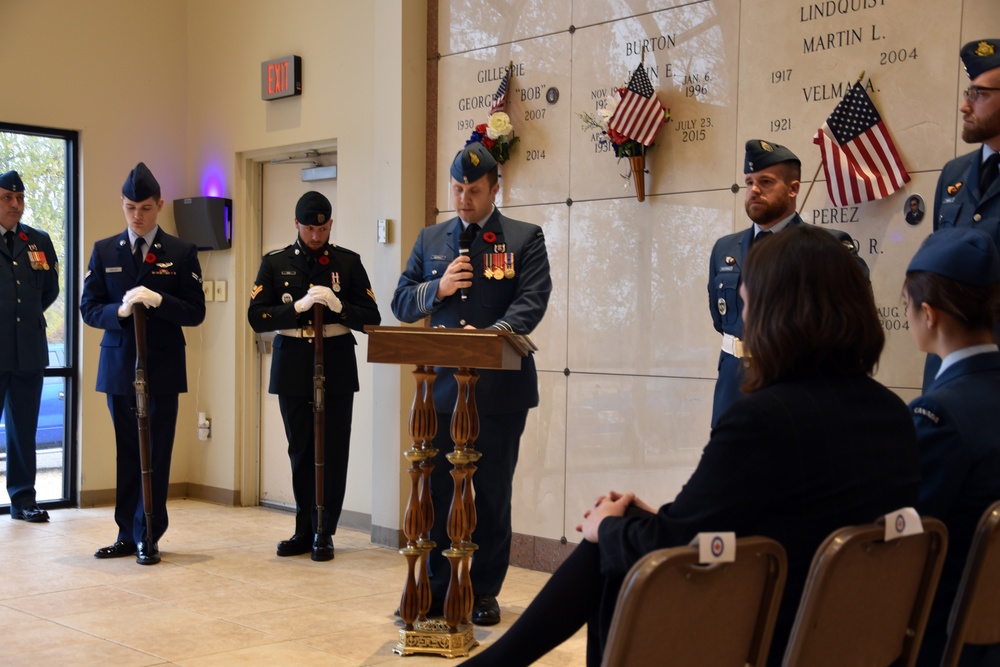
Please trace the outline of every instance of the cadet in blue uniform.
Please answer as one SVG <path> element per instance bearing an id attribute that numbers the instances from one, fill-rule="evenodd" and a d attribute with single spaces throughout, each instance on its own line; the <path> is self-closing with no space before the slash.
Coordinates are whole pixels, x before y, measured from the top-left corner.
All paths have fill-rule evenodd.
<path id="1" fill-rule="evenodd" d="M 157 226 L 157 218 L 163 206 L 159 184 L 143 162 L 131 171 L 122 188 L 122 205 L 128 228 L 123 233 L 96 242 L 85 277 L 80 309 L 85 324 L 104 330 L 95 389 L 105 393 L 115 430 L 117 459 L 115 520 L 119 528 L 115 544 L 96 550 L 96 558 L 113 558 L 137 554 L 137 563 L 147 565 L 160 562 L 158 541 L 168 527 L 166 504 L 179 393 L 187 391 L 185 341 L 182 326 L 199 326 L 206 316 L 200 264 L 195 245 L 170 235 Z M 146 526 L 141 490 L 141 474 L 135 388 L 136 342 L 132 312 L 136 304 L 147 306 L 147 371 L 152 462 L 153 527 Z"/>
<path id="2" fill-rule="evenodd" d="M 428 316 L 433 327 L 496 329 L 527 335 L 537 327 L 545 312 L 552 287 L 543 232 L 539 226 L 506 218 L 493 205 L 499 188 L 497 162 L 481 143 L 468 144 L 456 156 L 450 168 L 450 190 L 457 217 L 421 230 L 396 289 L 391 306 L 396 319 L 412 323 Z M 474 447 L 483 454 L 475 475 L 477 526 L 471 538 L 479 547 L 474 556 L 470 575 L 475 595 L 472 621 L 479 625 L 493 625 L 501 620 L 497 601 L 510 561 L 512 481 L 528 409 L 538 405 L 539 396 L 533 355 L 523 357 L 520 371 L 480 371 L 475 390 L 481 430 Z M 454 449 L 449 426 L 457 394 L 453 368 L 439 368 L 434 390 L 438 427 L 433 446 L 438 449 L 431 482 L 436 522 L 430 537 L 438 544 L 429 557 L 433 601 L 430 613 L 440 612 L 449 582 L 450 564 L 440 553 L 451 545 L 445 529 L 453 486 L 446 454 Z M 461 234 L 472 234 L 468 255 L 459 255 Z"/>
<path id="3" fill-rule="evenodd" d="M 46 324 L 43 312 L 57 299 L 59 291 L 56 253 L 48 234 L 20 223 L 25 206 L 24 184 L 16 170 L 0 174 L 0 226 L 6 242 L 0 245 L 0 409 L 5 421 L 7 444 L 7 488 L 12 519 L 46 523 L 49 514 L 37 506 L 35 489 L 36 467 L 36 433 L 45 368 L 48 364 Z"/>
<path id="4" fill-rule="evenodd" d="M 356 341 L 350 330 L 363 331 L 364 325 L 378 325 L 381 319 L 367 273 L 357 252 L 328 243 L 333 222 L 331 202 L 319 192 L 308 192 L 299 199 L 295 211 L 296 243 L 264 256 L 251 292 L 248 320 L 255 332 L 278 331 L 274 339 L 269 393 L 277 394 L 287 439 L 296 507 L 295 534 L 277 544 L 277 556 L 292 556 L 311 552 L 312 561 L 327 561 L 334 558 L 333 536 L 339 521 L 346 488 L 354 394 L 360 389 L 355 351 Z M 314 415 L 313 408 L 314 338 L 313 305 L 324 304 L 323 326 L 325 391 L 324 434 L 324 507 L 322 531 L 318 529 L 316 511 Z"/>
<path id="5" fill-rule="evenodd" d="M 974 40 L 961 47 L 960 56 L 970 80 L 959 109 L 963 116 L 962 139 L 968 144 L 982 143 L 976 150 L 949 161 L 942 169 L 935 192 L 933 225 L 935 230 L 952 227 L 968 227 L 980 229 L 989 235 L 995 243 L 1000 244 L 1000 179 L 997 178 L 1000 146 L 1000 39 Z M 939 368 L 941 359 L 931 353 L 926 360 L 923 383 L 924 391 L 928 388 Z"/>
<path id="6" fill-rule="evenodd" d="M 920 513 L 939 518 L 948 525 L 948 551 L 921 648 L 918 665 L 938 667 L 947 637 L 947 621 L 978 521 L 987 507 L 1000 498 L 1000 443 L 996 436 L 996 415 L 1000 413 L 1000 352 L 993 340 L 992 326 L 1000 304 L 1000 257 L 988 233 L 970 228 L 945 228 L 931 235 L 909 263 L 903 290 L 909 328 L 919 349 L 942 357 L 941 371 L 922 395 L 910 404 L 921 453 L 922 480 L 918 508 Z M 1000 666 L 1000 645 L 967 647 L 959 664 L 963 667 Z"/>
<path id="7" fill-rule="evenodd" d="M 753 243 L 779 232 L 788 226 L 802 224 L 802 220 L 795 210 L 800 184 L 801 161 L 786 147 L 758 139 L 752 139 L 746 142 L 744 167 L 746 190 L 744 209 L 754 225 L 746 230 L 722 237 L 714 245 L 710 260 L 708 285 L 709 307 L 715 329 L 723 335 L 718 367 L 718 378 L 715 386 L 711 427 L 715 427 L 723 413 L 742 395 L 744 356 L 742 341 L 743 329 L 743 302 L 739 295 L 740 279 L 743 262 Z M 844 232 L 831 230 L 835 237 L 850 249 L 867 277 L 869 268 L 860 257 L 850 236 Z"/>

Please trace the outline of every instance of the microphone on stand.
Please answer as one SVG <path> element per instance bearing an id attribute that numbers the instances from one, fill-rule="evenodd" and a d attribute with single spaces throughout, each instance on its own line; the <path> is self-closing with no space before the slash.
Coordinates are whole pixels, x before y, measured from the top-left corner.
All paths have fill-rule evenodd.
<path id="1" fill-rule="evenodd" d="M 459 237 L 459 256 L 469 256 L 471 243 L 474 237 L 473 225 L 470 224 L 462 231 Z M 460 288 L 460 297 L 462 302 L 466 302 L 468 297 L 467 290 L 469 288 Z"/>

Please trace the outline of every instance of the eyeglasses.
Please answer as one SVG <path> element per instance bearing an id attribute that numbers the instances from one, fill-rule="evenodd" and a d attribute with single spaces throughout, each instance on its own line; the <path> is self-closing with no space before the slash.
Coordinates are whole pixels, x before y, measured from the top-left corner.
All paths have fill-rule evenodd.
<path id="1" fill-rule="evenodd" d="M 974 103 L 979 97 L 982 92 L 987 91 L 1000 91 L 1000 88 L 992 87 L 988 87 L 972 85 L 967 88 L 964 92 L 965 99 L 970 103 Z"/>

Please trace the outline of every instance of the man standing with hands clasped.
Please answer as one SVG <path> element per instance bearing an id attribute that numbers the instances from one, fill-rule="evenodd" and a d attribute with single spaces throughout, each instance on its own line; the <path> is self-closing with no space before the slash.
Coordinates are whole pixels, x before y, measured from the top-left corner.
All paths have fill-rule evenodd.
<path id="1" fill-rule="evenodd" d="M 7 442 L 7 491 L 10 498 L 10 518 L 35 523 L 48 522 L 49 514 L 37 506 L 35 489 L 36 467 L 36 433 L 45 368 L 48 364 L 46 324 L 43 312 L 57 299 L 59 291 L 56 253 L 47 233 L 20 223 L 25 207 L 25 186 L 16 170 L 0 174 L 0 230 L 5 240 L 0 246 L 0 385 L 0 410 L 5 421 Z"/>
<path id="2" fill-rule="evenodd" d="M 497 162 L 482 144 L 474 141 L 457 153 L 450 168 L 450 191 L 457 217 L 421 230 L 396 289 L 391 310 L 400 322 L 414 322 L 429 316 L 433 327 L 495 329 L 529 335 L 538 325 L 545 313 L 552 286 L 543 231 L 539 226 L 507 218 L 493 204 L 499 190 Z M 520 371 L 480 370 L 475 389 L 480 428 L 474 447 L 482 453 L 474 479 L 477 526 L 471 538 L 477 545 L 470 574 L 474 595 L 472 622 L 478 625 L 495 625 L 501 620 L 497 597 L 504 581 L 510 559 L 512 482 L 529 408 L 539 405 L 539 392 L 533 354 L 522 358 Z M 432 446 L 437 449 L 431 481 L 435 521 L 430 537 L 436 544 L 427 561 L 431 576 L 432 602 L 428 615 L 440 615 L 449 583 L 450 564 L 441 551 L 449 547 L 446 522 L 454 488 L 446 455 L 454 449 L 449 426 L 457 395 L 454 368 L 438 368 L 434 389 L 438 428 Z"/>
<path id="3" fill-rule="evenodd" d="M 363 331 L 365 325 L 378 325 L 381 320 L 369 279 L 358 254 L 329 242 L 333 224 L 331 202 L 322 194 L 311 190 L 300 197 L 295 209 L 296 242 L 263 257 L 252 291 L 247 320 L 256 332 L 276 331 L 268 392 L 277 395 L 287 438 L 296 510 L 294 535 L 277 543 L 277 556 L 286 557 L 309 553 L 315 562 L 334 559 L 333 539 L 342 509 L 346 489 L 354 394 L 360 389 L 353 331 Z M 315 336 L 323 336 L 324 375 L 324 427 L 323 514 L 320 528 L 316 511 L 315 418 L 313 409 Z M 314 304 L 323 305 L 323 328 L 319 330 L 313 318 Z"/>
<path id="4" fill-rule="evenodd" d="M 742 341 L 743 331 L 743 301 L 739 294 L 742 266 L 752 244 L 760 242 L 790 226 L 804 223 L 796 211 L 797 197 L 800 189 L 801 161 L 792 151 L 783 146 L 760 139 L 746 141 L 744 169 L 746 190 L 744 205 L 747 217 L 754 223 L 749 229 L 719 238 L 711 253 L 708 284 L 709 306 L 715 329 L 723 336 L 715 388 L 711 426 L 715 427 L 722 414 L 742 395 L 744 356 Z M 860 257 L 850 236 L 838 230 L 830 231 L 850 250 L 867 277 L 869 272 L 866 264 Z"/>
<path id="5" fill-rule="evenodd" d="M 1000 38 L 971 41 L 962 47 L 960 56 L 970 80 L 959 108 L 963 119 L 961 134 L 963 141 L 970 144 L 982 143 L 976 150 L 949 161 L 942 169 L 935 192 L 933 225 L 935 230 L 950 227 L 968 227 L 983 230 L 1000 246 L 1000 125 Z M 922 387 L 926 392 L 937 375 L 942 360 L 937 355 L 927 354 Z M 1000 340 L 999 332 L 994 326 L 994 338 Z"/>
<path id="6" fill-rule="evenodd" d="M 84 281 L 80 309 L 84 323 L 103 330 L 96 390 L 105 392 L 115 431 L 117 458 L 115 520 L 119 530 L 115 544 L 96 550 L 95 558 L 115 558 L 136 554 L 139 565 L 160 563 L 158 541 L 168 527 L 166 504 L 170 467 L 180 392 L 187 392 L 185 342 L 182 326 L 198 326 L 206 317 L 201 271 L 195 245 L 165 233 L 156 222 L 163 205 L 159 184 L 142 161 L 130 173 L 123 186 L 121 200 L 127 226 L 126 231 L 95 243 Z M 153 526 L 147 526 L 142 498 L 139 441 L 134 381 L 137 355 L 133 311 L 137 303 L 147 307 L 147 326 L 149 407 Z"/>

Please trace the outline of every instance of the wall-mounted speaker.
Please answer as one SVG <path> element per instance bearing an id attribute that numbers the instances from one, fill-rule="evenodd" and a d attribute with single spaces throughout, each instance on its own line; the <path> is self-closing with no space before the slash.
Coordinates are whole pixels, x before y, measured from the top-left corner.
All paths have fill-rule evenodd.
<path id="1" fill-rule="evenodd" d="M 232 200 L 218 197 L 194 197 L 174 200 L 174 216 L 179 238 L 183 239 L 195 244 L 201 250 L 218 250 L 230 248 L 232 239 Z"/>

